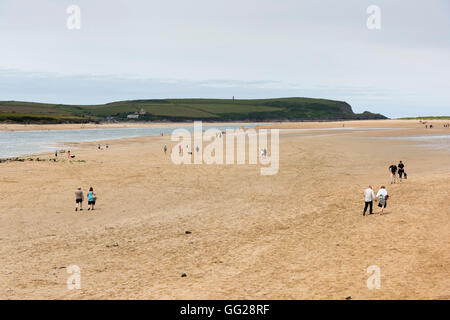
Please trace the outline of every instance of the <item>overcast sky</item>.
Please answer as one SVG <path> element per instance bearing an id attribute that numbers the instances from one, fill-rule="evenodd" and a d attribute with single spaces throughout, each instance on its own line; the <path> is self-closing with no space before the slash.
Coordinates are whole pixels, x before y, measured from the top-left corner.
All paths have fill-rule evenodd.
<path id="1" fill-rule="evenodd" d="M 271 0 L 166 0 L 162 1 L 146 0 L 32 0 L 0 0 L 0 100 L 15 100 L 81 104 L 91 104 L 130 99 L 189 97 L 231 98 L 310 97 L 344 100 L 351 104 L 355 112 L 369 111 L 382 113 L 390 117 L 425 115 L 450 115 L 450 0 L 340 0 Z M 81 10 L 81 29 L 67 29 L 67 6 L 77 4 Z M 366 10 L 369 5 L 377 5 L 381 11 L 381 29 L 368 29 L 366 23 L 368 16 Z"/>

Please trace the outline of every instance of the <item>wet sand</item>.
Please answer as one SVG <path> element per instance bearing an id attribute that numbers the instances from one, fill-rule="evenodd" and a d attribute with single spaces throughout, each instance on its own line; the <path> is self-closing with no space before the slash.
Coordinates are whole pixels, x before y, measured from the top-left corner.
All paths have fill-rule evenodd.
<path id="1" fill-rule="evenodd" d="M 175 145 L 168 136 L 127 139 L 110 141 L 110 150 L 96 150 L 97 143 L 76 144 L 76 159 L 53 162 L 9 162 L 0 165 L 0 297 L 4 299 L 309 299 L 409 299 L 450 299 L 450 225 L 449 187 L 450 183 L 450 151 L 419 148 L 413 141 L 367 139 L 374 137 L 450 134 L 450 130 L 436 121 L 435 129 L 426 129 L 417 121 L 377 121 L 345 122 L 346 127 L 372 127 L 401 128 L 397 130 L 359 132 L 330 130 L 326 134 L 305 136 L 282 133 L 280 137 L 280 169 L 277 175 L 261 177 L 258 165 L 175 165 L 162 150 L 165 143 L 170 148 Z M 364 189 L 371 183 L 376 191 L 384 183 L 391 196 L 385 215 L 362 216 Z M 80 185 L 85 191 L 92 185 L 98 194 L 97 211 L 75 213 L 74 190 Z M 405 162 L 408 179 L 401 184 L 389 185 L 388 166 L 399 160 Z M 368 290 L 366 269 L 372 265 L 380 266 L 382 287 L 378 290 Z M 70 264 L 81 268 L 81 290 L 68 290 L 66 284 Z M 287 123 L 273 125 L 283 129 L 342 127 L 340 123 Z M 50 153 L 39 156 L 50 158 Z"/>

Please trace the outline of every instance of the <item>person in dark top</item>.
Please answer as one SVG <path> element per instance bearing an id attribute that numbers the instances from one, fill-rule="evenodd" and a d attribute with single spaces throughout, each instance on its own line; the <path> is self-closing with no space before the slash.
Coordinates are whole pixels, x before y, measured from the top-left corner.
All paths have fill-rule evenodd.
<path id="1" fill-rule="evenodd" d="M 389 167 L 389 171 L 391 174 L 391 184 L 396 183 L 396 179 L 397 167 L 395 164 L 393 164 Z"/>
<path id="2" fill-rule="evenodd" d="M 399 160 L 398 169 L 399 181 L 402 182 L 404 171 L 404 165 L 401 160 L 400 162 Z"/>

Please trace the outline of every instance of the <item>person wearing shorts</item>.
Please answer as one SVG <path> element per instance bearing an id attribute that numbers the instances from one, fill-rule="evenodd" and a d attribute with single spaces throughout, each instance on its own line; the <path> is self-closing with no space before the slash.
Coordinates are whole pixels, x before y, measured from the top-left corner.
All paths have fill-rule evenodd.
<path id="1" fill-rule="evenodd" d="M 84 195 L 81 187 L 79 187 L 75 192 L 76 202 L 76 206 L 75 211 L 78 211 L 78 208 L 81 212 L 83 210 L 82 206 L 84 198 Z"/>
<path id="2" fill-rule="evenodd" d="M 96 194 L 94 192 L 92 187 L 90 187 L 88 194 L 88 210 L 94 210 L 94 208 L 96 201 Z"/>

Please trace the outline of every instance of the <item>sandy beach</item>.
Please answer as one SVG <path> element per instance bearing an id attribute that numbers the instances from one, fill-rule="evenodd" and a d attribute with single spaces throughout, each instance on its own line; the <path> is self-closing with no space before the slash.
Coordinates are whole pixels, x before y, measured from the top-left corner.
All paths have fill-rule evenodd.
<path id="1" fill-rule="evenodd" d="M 169 154 L 175 143 L 167 136 L 111 140 L 109 150 L 98 150 L 95 142 L 76 144 L 76 159 L 68 160 L 63 153 L 57 162 L 43 161 L 8 162 L 0 164 L 0 299 L 344 299 L 350 296 L 354 299 L 450 299 L 450 204 L 449 195 L 450 175 L 450 151 L 420 146 L 417 142 L 382 138 L 395 136 L 450 135 L 450 129 L 441 125 L 450 121 L 427 121 L 436 127 L 428 130 L 416 120 L 380 120 L 374 121 L 275 123 L 263 127 L 286 129 L 280 133 L 280 165 L 278 175 L 260 176 L 259 165 L 174 165 Z M 390 195 L 385 215 L 362 216 L 364 190 L 370 183 L 376 192 L 384 183 Z M 79 185 L 86 192 L 92 185 L 98 196 L 96 211 L 75 212 L 74 192 Z M 409 178 L 402 183 L 391 186 L 388 166 L 403 159 Z M 69 265 L 78 265 L 81 271 L 81 290 L 68 290 L 66 283 Z M 381 274 L 381 289 L 369 290 L 365 283 L 370 275 L 365 272 L 370 265 L 380 266 Z M 320 135 L 303 135 L 295 129 L 343 128 L 386 128 L 386 130 L 322 130 Z M 43 126 L 33 125 L 26 128 L 49 130 L 62 128 L 61 125 Z M 21 125 L 1 125 L 0 130 L 25 130 Z M 53 158 L 52 153 L 38 155 L 45 159 Z M 165 143 L 170 149 L 166 156 L 162 150 Z M 81 125 L 63 125 L 67 130 Z"/>
<path id="2" fill-rule="evenodd" d="M 60 130 L 83 129 L 100 129 L 123 128 L 141 128 L 164 127 L 170 127 L 191 126 L 194 122 L 116 122 L 114 123 L 95 123 L 73 124 L 70 123 L 66 124 L 0 124 L 0 132 L 5 131 L 23 131 L 46 130 Z M 204 122 L 205 125 L 229 125 L 242 124 L 239 122 L 225 122 L 221 123 L 215 122 L 207 123 L 209 122 Z M 255 125 L 258 123 L 249 122 L 248 125 Z"/>
<path id="3" fill-rule="evenodd" d="M 257 125 L 261 128 L 280 128 L 289 129 L 328 128 L 355 127 L 405 127 L 421 127 L 419 120 L 366 120 L 364 121 L 332 121 L 314 122 L 310 121 L 300 122 L 264 122 L 260 123 L 252 122 L 246 122 L 245 125 Z M 59 130 L 82 129 L 98 129 L 121 128 L 144 128 L 151 127 L 184 126 L 190 126 L 193 122 L 116 122 L 114 123 L 90 123 L 76 124 L 72 123 L 64 124 L 0 124 L 0 132 L 5 131 L 22 131 L 45 130 Z M 204 122 L 205 125 L 232 125 L 241 124 L 241 122 Z M 450 120 L 424 120 L 429 124 L 435 124 L 439 126 L 443 123 L 448 123 Z"/>

